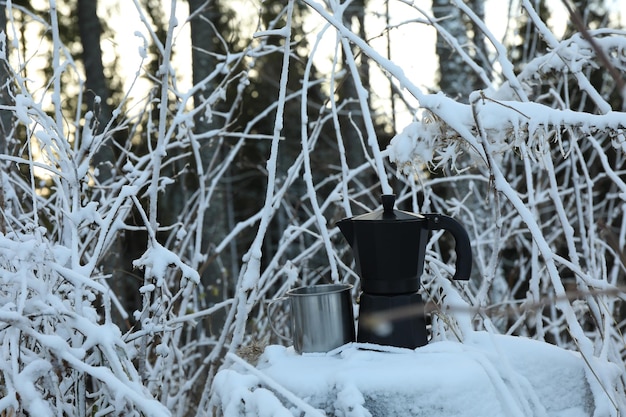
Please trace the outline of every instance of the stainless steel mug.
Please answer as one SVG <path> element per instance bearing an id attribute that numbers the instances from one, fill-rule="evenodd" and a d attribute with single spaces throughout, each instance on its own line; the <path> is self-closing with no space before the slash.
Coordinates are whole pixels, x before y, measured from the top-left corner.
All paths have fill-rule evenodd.
<path id="1" fill-rule="evenodd" d="M 284 299 L 288 299 L 291 307 L 291 337 L 295 351 L 299 353 L 317 353 L 328 352 L 347 343 L 356 341 L 355 324 L 351 293 L 352 285 L 346 284 L 324 284 L 295 288 L 288 291 Z"/>

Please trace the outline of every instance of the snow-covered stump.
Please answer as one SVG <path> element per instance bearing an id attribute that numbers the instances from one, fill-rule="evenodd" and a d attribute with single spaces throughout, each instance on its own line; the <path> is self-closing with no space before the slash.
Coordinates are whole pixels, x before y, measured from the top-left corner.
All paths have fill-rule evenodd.
<path id="1" fill-rule="evenodd" d="M 362 345 L 352 344 L 328 354 L 296 354 L 293 349 L 280 346 L 268 346 L 255 367 L 232 355 L 235 363 L 217 374 L 213 388 L 213 411 L 226 417 L 257 415 L 365 417 L 420 416 L 441 417 L 512 416 L 528 417 L 535 416 L 573 417 L 593 416 L 600 402 L 609 401 L 602 395 L 603 389 L 596 380 L 588 380 L 585 361 L 579 354 L 545 343 L 524 338 L 478 332 L 469 336 L 464 343 L 441 341 L 413 350 L 381 347 L 382 351 L 361 349 Z M 618 375 L 607 368 L 605 373 Z"/>

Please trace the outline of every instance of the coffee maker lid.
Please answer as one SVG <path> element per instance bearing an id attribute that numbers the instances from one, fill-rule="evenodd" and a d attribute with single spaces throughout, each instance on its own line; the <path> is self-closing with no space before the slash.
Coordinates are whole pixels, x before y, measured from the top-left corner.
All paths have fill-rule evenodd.
<path id="1" fill-rule="evenodd" d="M 381 197 L 383 208 L 372 212 L 353 217 L 349 220 L 356 221 L 416 221 L 423 220 L 426 218 L 419 214 L 398 210 L 394 209 L 395 201 L 396 198 L 394 194 L 383 194 Z"/>

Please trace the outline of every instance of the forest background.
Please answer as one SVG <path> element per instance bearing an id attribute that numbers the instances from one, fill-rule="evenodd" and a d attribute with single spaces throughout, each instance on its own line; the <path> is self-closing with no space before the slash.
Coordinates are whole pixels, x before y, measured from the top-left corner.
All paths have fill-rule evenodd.
<path id="1" fill-rule="evenodd" d="M 378 208 L 380 193 L 395 192 L 399 209 L 449 214 L 468 227 L 474 254 L 474 274 L 468 286 L 451 282 L 451 242 L 435 234 L 428 250 L 423 284 L 434 338 L 460 340 L 472 329 L 530 337 L 580 352 L 589 365 L 589 378 L 598 379 L 609 415 L 624 415 L 626 309 L 622 307 L 625 274 L 624 71 L 626 67 L 626 38 L 616 1 L 561 1 L 557 20 L 547 1 L 511 0 L 503 37 L 495 37 L 486 22 L 483 0 L 383 1 L 266 1 L 258 3 L 192 0 L 184 1 L 134 0 L 138 65 L 131 79 L 121 77 L 128 46 L 113 43 L 111 11 L 94 0 L 0 1 L 1 50 L 0 85 L 0 187 L 0 412 L 4 415 L 206 415 L 211 408 L 211 381 L 229 353 L 252 359 L 267 343 L 278 343 L 267 321 L 267 303 L 295 285 L 343 281 L 358 285 L 349 248 L 334 226 L 339 219 Z M 427 28 L 436 37 L 437 85 L 421 86 L 393 61 L 393 33 L 414 27 Z M 180 27 L 188 27 L 191 61 L 179 60 Z M 249 8 L 255 28 L 237 24 L 238 7 Z M 178 8 L 189 8 L 184 22 L 175 18 Z M 605 380 L 608 366 L 620 383 Z M 274 319 L 280 328 L 287 320 L 281 314 Z M 558 34 L 550 27 L 564 21 Z"/>

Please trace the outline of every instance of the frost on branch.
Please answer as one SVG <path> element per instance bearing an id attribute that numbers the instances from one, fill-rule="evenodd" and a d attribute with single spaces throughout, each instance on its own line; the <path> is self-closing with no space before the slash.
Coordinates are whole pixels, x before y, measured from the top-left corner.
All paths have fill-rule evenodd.
<path id="1" fill-rule="evenodd" d="M 536 162 L 540 161 L 546 153 L 550 152 L 551 144 L 555 144 L 564 156 L 572 149 L 563 145 L 563 135 L 579 138 L 600 133 L 616 139 L 623 136 L 623 131 L 626 127 L 626 114 L 622 112 L 611 112 L 604 114 L 592 114 L 551 108 L 539 103 L 496 100 L 487 96 L 484 92 L 476 92 L 470 98 L 471 104 L 452 103 L 455 109 L 454 120 L 463 124 L 471 132 L 487 141 L 489 150 L 494 156 L 512 152 L 522 158 L 527 157 Z M 468 150 L 466 146 L 462 146 L 463 137 L 442 119 L 425 110 L 422 119 L 406 126 L 403 131 L 393 138 L 389 147 L 389 158 L 398 168 L 401 173 L 407 174 L 420 165 L 424 164 L 436 169 L 449 164 L 456 165 L 457 156 Z"/>
<path id="2" fill-rule="evenodd" d="M 391 140 L 389 147 L 389 160 L 395 164 L 399 174 L 410 175 L 417 170 L 423 169 L 423 167 L 434 168 L 439 168 L 448 164 L 456 166 L 457 155 L 461 155 L 464 151 L 458 134 L 434 115 L 425 111 L 421 120 L 413 122 L 407 126 Z"/>
<path id="3" fill-rule="evenodd" d="M 168 411 L 147 392 L 126 353 L 127 348 L 116 325 L 102 318 L 110 307 L 109 293 L 105 287 L 87 277 L 81 277 L 82 283 L 78 284 L 76 274 L 67 269 L 63 262 L 59 263 L 67 249 L 52 244 L 41 233 L 27 234 L 0 235 L 0 344 L 1 348 L 0 369 L 0 408 L 4 413 L 20 415 L 24 413 L 40 416 L 61 414 L 66 415 L 85 415 L 86 398 L 93 398 L 89 406 L 101 410 L 111 409 L 129 415 L 169 415 Z"/>
<path id="4" fill-rule="evenodd" d="M 132 264 L 136 267 L 147 269 L 149 276 L 159 282 L 163 282 L 167 274 L 169 268 L 176 268 L 180 269 L 183 279 L 191 281 L 193 284 L 197 284 L 200 280 L 198 272 L 187 265 L 178 256 L 155 241 L 141 257 Z"/>
<path id="5" fill-rule="evenodd" d="M 626 181 L 623 175 L 626 113 L 613 109 L 609 103 L 617 83 L 606 75 L 600 90 L 590 80 L 590 71 L 602 67 L 599 57 L 580 35 L 575 35 L 530 61 L 516 78 L 507 80 L 500 88 L 491 87 L 471 94 L 466 105 L 439 94 L 420 97 L 426 108 L 419 119 L 393 138 L 388 148 L 390 160 L 395 163 L 400 177 L 417 184 L 425 209 L 452 213 L 472 229 L 474 258 L 479 274 L 465 293 L 470 305 L 491 307 L 460 325 L 461 314 L 438 311 L 432 323 L 438 338 L 462 338 L 469 327 L 482 326 L 489 330 L 532 337 L 578 351 L 589 365 L 586 376 L 594 391 L 596 404 L 602 404 L 607 415 L 614 415 L 624 408 L 622 388 L 626 382 L 623 341 L 624 316 L 624 249 Z M 425 290 L 444 307 L 456 290 L 450 287 L 440 292 L 446 267 L 436 258 L 427 260 Z M 618 70 L 624 70 L 625 37 L 607 31 L 594 32 L 597 42 Z M 622 378 L 616 390 L 607 389 L 613 374 L 614 369 Z M 510 85 L 522 85 L 527 96 L 522 98 Z"/>

